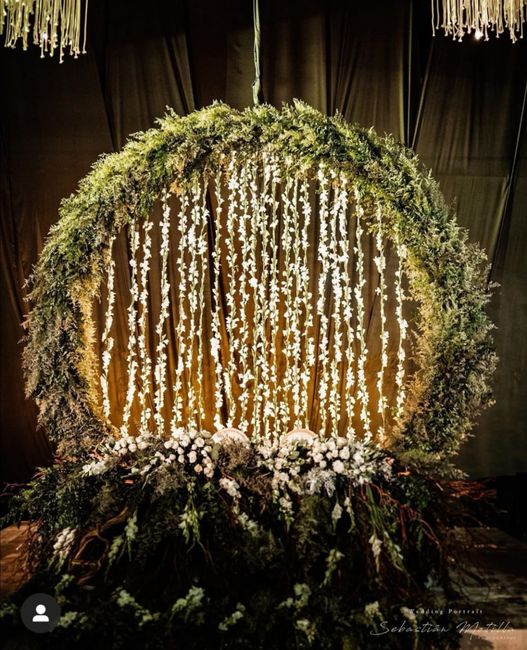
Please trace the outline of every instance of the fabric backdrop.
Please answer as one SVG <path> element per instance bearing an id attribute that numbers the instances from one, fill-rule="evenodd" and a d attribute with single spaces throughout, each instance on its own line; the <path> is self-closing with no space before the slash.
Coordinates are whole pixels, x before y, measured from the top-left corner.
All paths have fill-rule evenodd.
<path id="1" fill-rule="evenodd" d="M 341 112 L 347 120 L 391 134 L 418 152 L 423 163 L 431 168 L 448 200 L 456 207 L 459 220 L 487 251 L 492 264 L 488 280 L 499 283 L 489 310 L 497 326 L 496 345 L 501 361 L 495 379 L 495 405 L 483 415 L 459 457 L 459 465 L 475 477 L 527 471 L 527 114 L 527 43 L 513 44 L 505 37 L 485 43 L 468 38 L 461 44 L 441 36 L 431 37 L 429 0 L 379 0 L 365 4 L 344 0 L 261 0 L 263 89 L 265 100 L 276 105 L 297 97 L 328 113 Z M 44 432 L 36 429 L 36 407 L 24 398 L 21 356 L 22 323 L 26 310 L 24 282 L 37 258 L 49 228 L 56 220 L 60 198 L 69 195 L 100 153 L 119 150 L 130 133 L 150 127 L 169 105 L 181 115 L 220 99 L 240 109 L 252 103 L 253 59 L 252 3 L 248 0 L 215 1 L 211 0 L 94 0 L 90 2 L 88 54 L 76 60 L 41 60 L 36 47 L 25 53 L 0 48 L 0 69 L 3 91 L 0 107 L 0 233 L 1 249 L 0 388 L 2 477 L 8 481 L 25 481 L 37 466 L 50 461 L 50 448 Z"/>

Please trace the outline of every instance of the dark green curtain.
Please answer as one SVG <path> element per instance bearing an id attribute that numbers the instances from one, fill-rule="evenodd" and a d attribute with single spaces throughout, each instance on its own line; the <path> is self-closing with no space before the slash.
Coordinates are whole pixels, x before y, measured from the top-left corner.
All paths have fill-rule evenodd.
<path id="1" fill-rule="evenodd" d="M 495 380 L 496 405 L 484 414 L 460 455 L 458 465 L 476 477 L 527 470 L 527 179 L 527 45 L 523 41 L 514 45 L 505 37 L 486 43 L 467 39 L 461 44 L 441 36 L 432 38 L 428 0 L 380 0 L 365 4 L 342 0 L 261 0 L 263 90 L 266 101 L 277 105 L 297 97 L 330 114 L 338 110 L 347 119 L 389 134 L 415 149 L 435 176 L 473 239 L 486 248 L 492 263 L 489 280 L 500 283 L 489 310 L 497 325 L 496 344 L 501 361 Z M 0 231 L 1 238 L 0 409 L 2 477 L 8 481 L 26 481 L 36 466 L 50 461 L 50 448 L 44 432 L 36 429 L 36 408 L 24 396 L 20 362 L 22 330 L 20 325 L 26 311 L 24 282 L 37 258 L 50 225 L 56 220 L 60 198 L 69 195 L 100 153 L 119 150 L 129 134 L 152 126 L 168 104 L 182 115 L 218 99 L 240 108 L 252 103 L 253 60 L 252 1 L 236 0 L 221 3 L 210 0 L 160 0 L 147 3 L 136 0 L 94 0 L 90 5 L 88 55 L 73 61 L 40 60 L 37 49 L 28 52 L 0 50 L 0 71 L 3 89 L 0 107 Z"/>

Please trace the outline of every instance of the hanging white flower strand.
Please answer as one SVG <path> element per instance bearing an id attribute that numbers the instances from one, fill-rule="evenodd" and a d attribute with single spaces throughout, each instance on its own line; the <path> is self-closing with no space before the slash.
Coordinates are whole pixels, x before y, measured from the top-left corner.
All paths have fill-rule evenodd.
<path id="1" fill-rule="evenodd" d="M 160 312 L 156 330 L 157 337 L 156 362 L 154 373 L 156 385 L 154 400 L 155 409 L 154 418 L 158 433 L 162 434 L 164 430 L 164 420 L 163 411 L 166 389 L 166 372 L 167 356 L 166 349 L 169 341 L 165 331 L 166 323 L 169 317 L 170 297 L 170 284 L 168 280 L 168 260 L 170 241 L 170 219 L 169 192 L 165 189 L 162 194 L 162 217 L 160 227 L 161 234 L 160 247 L 161 270 L 160 275 Z"/>
<path id="2" fill-rule="evenodd" d="M 237 374 L 236 356 L 238 352 L 240 342 L 237 333 L 239 320 L 236 301 L 237 285 L 239 277 L 238 257 L 236 247 L 235 234 L 237 230 L 236 214 L 237 208 L 237 197 L 239 181 L 239 171 L 234 152 L 228 164 L 228 207 L 226 211 L 226 236 L 228 280 L 228 289 L 226 293 L 227 310 L 226 325 L 229 351 L 227 365 L 228 371 L 225 375 L 225 389 L 228 408 L 227 427 L 232 427 L 237 418 L 238 402 L 235 398 L 233 384 Z"/>
<path id="3" fill-rule="evenodd" d="M 343 359 L 342 349 L 343 339 L 342 314 L 343 298 L 343 281 L 341 264 L 343 260 L 340 252 L 339 238 L 340 214 L 343 208 L 343 197 L 339 187 L 335 185 L 337 174 L 332 169 L 331 176 L 333 187 L 333 199 L 330 210 L 330 263 L 331 273 L 332 307 L 331 319 L 333 332 L 331 351 L 331 357 L 329 365 L 330 372 L 329 379 L 330 383 L 329 398 L 329 412 L 331 420 L 331 428 L 330 432 L 332 436 L 338 436 L 341 401 L 339 376 L 341 364 Z"/>
<path id="4" fill-rule="evenodd" d="M 310 276 L 308 264 L 309 233 L 312 211 L 309 193 L 309 178 L 304 178 L 300 187 L 300 201 L 302 209 L 303 223 L 301 234 L 301 242 L 302 262 L 300 278 L 300 306 L 304 311 L 304 316 L 302 338 L 302 344 L 305 361 L 299 378 L 300 386 L 300 395 L 301 415 L 303 419 L 300 425 L 309 430 L 309 388 L 312 374 L 316 365 L 316 348 L 313 333 L 313 324 L 312 295 L 310 289 Z"/>
<path id="5" fill-rule="evenodd" d="M 306 427 L 305 418 L 305 412 L 302 408 L 302 388 L 303 374 L 302 365 L 303 357 L 302 342 L 306 335 L 306 324 L 301 322 L 305 309 L 305 276 L 307 270 L 304 266 L 304 258 L 307 242 L 302 232 L 300 213 L 298 209 L 299 201 L 299 181 L 296 176 L 294 185 L 292 205 L 293 217 L 291 226 L 292 240 L 292 254 L 291 267 L 292 275 L 290 299 L 291 331 L 290 362 L 290 370 L 292 387 L 291 396 L 291 401 L 293 405 L 293 422 L 295 428 Z"/>
<path id="6" fill-rule="evenodd" d="M 317 312 L 320 330 L 318 348 L 318 392 L 319 428 L 321 435 L 325 436 L 327 427 L 327 399 L 329 387 L 328 382 L 329 348 L 328 330 L 329 324 L 326 312 L 326 288 L 330 272 L 328 222 L 328 205 L 329 197 L 328 186 L 329 182 L 324 170 L 321 166 L 317 174 L 319 194 L 319 227 L 318 260 L 320 264 L 320 271 L 318 281 Z"/>
<path id="7" fill-rule="evenodd" d="M 264 402 L 271 396 L 265 391 L 269 381 L 269 368 L 267 363 L 266 336 L 265 320 L 266 316 L 266 301 L 267 278 L 269 262 L 268 241 L 269 234 L 265 212 L 265 198 L 268 191 L 269 175 L 263 172 L 262 191 L 258 188 L 258 177 L 260 169 L 259 160 L 252 160 L 250 168 L 250 176 L 249 183 L 251 212 L 253 216 L 251 227 L 250 278 L 249 282 L 252 290 L 253 313 L 252 365 L 254 374 L 252 424 L 254 437 L 261 440 L 263 436 L 262 429 L 266 428 L 262 414 Z"/>
<path id="8" fill-rule="evenodd" d="M 209 211 L 207 205 L 207 182 L 203 178 L 200 190 L 201 194 L 200 201 L 196 215 L 199 219 L 198 226 L 197 253 L 200 272 L 198 284 L 199 288 L 198 299 L 197 352 L 197 366 L 200 378 L 204 378 L 204 339 L 203 335 L 204 325 L 205 297 L 205 289 L 206 277 L 208 270 L 208 245 L 207 230 L 209 215 Z M 204 397 L 201 380 L 199 380 L 197 386 L 197 418 L 198 432 L 204 427 L 205 415 L 205 410 Z"/>
<path id="9" fill-rule="evenodd" d="M 109 395 L 109 369 L 112 357 L 112 352 L 114 341 L 111 332 L 113 323 L 115 299 L 115 261 L 113 260 L 112 253 L 115 237 L 112 237 L 109 244 L 107 259 L 107 279 L 106 283 L 107 289 L 107 305 L 105 317 L 105 324 L 101 339 L 103 349 L 102 356 L 102 368 L 100 380 L 102 393 L 103 408 L 103 412 L 106 418 L 110 418 L 111 406 Z"/>
<path id="10" fill-rule="evenodd" d="M 200 266 L 202 268 L 203 247 L 202 240 L 204 207 L 202 203 L 205 190 L 195 178 L 190 191 L 190 216 L 187 234 L 187 244 L 190 255 L 190 260 L 187 271 L 188 275 L 187 293 L 189 318 L 185 349 L 184 364 L 184 372 L 186 379 L 188 407 L 188 419 L 187 426 L 193 431 L 199 430 L 202 419 L 200 388 L 197 392 L 194 368 L 202 369 L 201 348 L 199 327 L 201 322 L 201 313 L 202 307 Z M 193 365 L 196 357 L 197 366 Z M 199 372 L 197 383 L 200 383 Z M 185 272 L 182 267 L 181 272 Z"/>
<path id="11" fill-rule="evenodd" d="M 359 343 L 359 350 L 357 362 L 358 397 L 360 404 L 360 417 L 362 422 L 364 433 L 364 440 L 369 441 L 372 437 L 369 411 L 368 407 L 369 403 L 369 396 L 365 369 L 368 351 L 366 345 L 365 318 L 365 309 L 363 291 L 366 281 L 364 275 L 364 256 L 362 240 L 363 234 L 363 227 L 362 223 L 364 216 L 364 210 L 361 204 L 361 198 L 359 190 L 356 186 L 354 189 L 356 208 L 356 235 L 354 252 L 356 256 L 356 260 L 357 282 L 354 289 L 356 304 L 357 327 L 356 332 L 356 336 Z"/>
<path id="12" fill-rule="evenodd" d="M 354 368 L 354 349 L 355 331 L 353 327 L 353 297 L 351 271 L 352 259 L 350 255 L 350 244 L 348 230 L 348 201 L 349 197 L 348 182 L 345 175 L 341 174 L 339 180 L 337 225 L 338 229 L 338 247 L 337 252 L 341 266 L 342 300 L 342 324 L 341 346 L 344 351 L 345 369 L 344 383 L 345 387 L 345 406 L 348 420 L 346 434 L 350 441 L 356 436 L 353 428 L 353 415 L 355 407 L 355 386 L 356 382 Z M 344 332 L 346 345 L 344 345 Z"/>
<path id="13" fill-rule="evenodd" d="M 149 402 L 151 395 L 151 379 L 152 363 L 148 347 L 149 292 L 149 273 L 151 254 L 151 236 L 150 232 L 153 226 L 153 222 L 146 218 L 143 224 L 143 258 L 139 265 L 140 271 L 139 277 L 140 281 L 139 306 L 140 307 L 139 318 L 139 324 L 138 347 L 140 368 L 141 386 L 139 394 L 139 399 L 141 408 L 140 427 L 141 434 L 149 433 L 149 424 L 151 416 L 151 408 Z"/>
<path id="14" fill-rule="evenodd" d="M 269 393 L 273 392 L 272 397 L 264 406 L 264 414 L 269 426 L 265 439 L 270 439 L 272 430 L 278 431 L 280 426 L 279 399 L 279 393 L 280 381 L 278 372 L 279 356 L 279 315 L 280 293 L 279 266 L 279 218 L 278 214 L 279 202 L 277 198 L 281 181 L 279 162 L 275 158 L 270 158 L 267 163 L 269 175 L 271 179 L 271 190 L 268 205 L 271 211 L 269 227 L 271 231 L 270 242 L 271 249 L 270 251 L 271 257 L 269 287 L 269 304 L 268 308 L 269 314 L 269 366 L 270 370 Z"/>
<path id="15" fill-rule="evenodd" d="M 297 190 L 297 180 L 289 173 L 286 178 L 282 198 L 283 202 L 281 247 L 283 252 L 283 265 L 281 275 L 280 291 L 284 299 L 284 322 L 281 351 L 284 369 L 280 403 L 279 407 L 281 430 L 285 432 L 290 429 L 290 399 L 293 404 L 293 421 L 295 417 L 295 411 L 298 406 L 298 401 L 294 401 L 295 392 L 294 381 L 294 360 L 295 354 L 293 340 L 295 336 L 293 317 L 294 308 L 292 304 L 293 300 L 294 271 L 293 266 L 295 262 L 292 258 L 295 209 L 295 194 Z"/>
<path id="16" fill-rule="evenodd" d="M 251 266 L 251 253 L 252 249 L 250 224 L 252 219 L 249 202 L 250 164 L 247 162 L 241 166 L 238 186 L 239 208 L 238 234 L 241 251 L 241 258 L 239 280 L 237 287 L 238 293 L 236 299 L 241 308 L 241 314 L 238 323 L 239 349 L 238 379 L 241 390 L 239 400 L 241 415 L 239 422 L 239 426 L 242 431 L 247 431 L 252 419 L 250 412 L 250 390 L 254 382 L 254 378 L 250 352 L 251 338 L 251 321 L 247 313 L 247 305 L 257 277 L 252 275 L 255 271 Z"/>
<path id="17" fill-rule="evenodd" d="M 381 345 L 380 356 L 380 369 L 377 375 L 378 411 L 381 416 L 382 424 L 378 431 L 380 444 L 383 444 L 385 440 L 386 428 L 386 415 L 387 399 L 384 393 L 384 384 L 386 369 L 388 362 L 388 352 L 389 332 L 387 328 L 386 307 L 387 294 L 386 289 L 386 257 L 384 247 L 382 220 L 382 211 L 379 202 L 376 207 L 376 229 L 375 238 L 377 254 L 374 261 L 379 275 L 379 280 L 376 292 L 379 302 L 380 336 Z"/>
<path id="18" fill-rule="evenodd" d="M 228 372 L 223 367 L 221 361 L 221 345 L 220 322 L 222 310 L 221 305 L 220 273 L 221 267 L 221 247 L 223 235 L 222 229 L 223 207 L 223 198 L 221 190 L 221 174 L 216 175 L 214 187 L 214 195 L 216 203 L 215 236 L 215 241 L 211 255 L 213 263 L 213 273 L 212 302 L 213 312 L 211 322 L 211 355 L 214 364 L 215 378 L 214 409 L 214 425 L 217 431 L 224 427 L 221 412 L 223 405 L 224 373 Z"/>
<path id="19" fill-rule="evenodd" d="M 123 413 L 121 432 L 124 436 L 128 434 L 128 427 L 133 403 L 136 392 L 136 376 L 138 368 L 137 355 L 137 312 L 136 305 L 139 300 L 138 267 L 137 255 L 138 251 L 140 238 L 136 218 L 130 222 L 129 236 L 130 256 L 129 264 L 130 268 L 130 302 L 127 311 L 128 344 L 127 355 L 127 375 L 128 377 L 126 398 Z"/>
<path id="20" fill-rule="evenodd" d="M 399 340 L 397 354 L 397 365 L 395 381 L 396 393 L 396 399 L 395 410 L 396 418 L 400 419 L 403 413 L 406 395 L 405 380 L 405 360 L 406 356 L 405 347 L 405 341 L 408 327 L 408 323 L 404 317 L 403 304 L 406 298 L 403 286 L 403 267 L 407 252 L 405 246 L 400 242 L 400 238 L 397 238 L 396 243 L 398 263 L 395 275 L 396 311 L 396 318 L 399 330 Z"/>
<path id="21" fill-rule="evenodd" d="M 175 336 L 177 356 L 174 383 L 174 391 L 171 427 L 172 432 L 184 425 L 184 413 L 183 392 L 185 376 L 185 364 L 187 344 L 187 323 L 188 319 L 185 307 L 185 300 L 187 295 L 188 277 L 186 269 L 186 256 L 188 241 L 188 219 L 187 214 L 189 202 L 188 190 L 184 190 L 180 197 L 180 205 L 177 220 L 177 227 L 179 234 L 177 264 L 177 296 L 178 304 Z"/>

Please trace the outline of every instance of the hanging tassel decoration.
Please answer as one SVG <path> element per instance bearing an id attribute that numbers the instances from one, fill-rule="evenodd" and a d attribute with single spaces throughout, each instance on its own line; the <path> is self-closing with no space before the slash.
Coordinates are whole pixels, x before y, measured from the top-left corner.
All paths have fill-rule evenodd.
<path id="1" fill-rule="evenodd" d="M 0 35 L 5 34 L 5 46 L 13 48 L 21 41 L 23 50 L 27 50 L 31 34 L 33 43 L 40 47 L 42 59 L 47 53 L 52 57 L 58 48 L 59 53 L 59 62 L 63 62 L 66 50 L 76 58 L 82 53 L 86 53 L 86 37 L 88 0 L 0 0 Z"/>

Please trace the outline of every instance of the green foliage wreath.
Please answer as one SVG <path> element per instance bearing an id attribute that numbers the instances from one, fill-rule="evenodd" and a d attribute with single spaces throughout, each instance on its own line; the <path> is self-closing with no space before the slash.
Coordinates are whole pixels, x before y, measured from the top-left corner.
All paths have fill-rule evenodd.
<path id="1" fill-rule="evenodd" d="M 34 578 L 0 610 L 0 622 L 10 622 L 15 640 L 22 633 L 17 608 L 30 592 L 52 593 L 63 607 L 59 625 L 43 642 L 54 648 L 90 648 L 103 639 L 108 648 L 334 648 L 366 650 L 376 648 L 449 648 L 457 635 L 455 627 L 439 615 L 418 615 L 414 609 L 440 611 L 450 595 L 447 486 L 437 479 L 465 436 L 478 409 L 490 401 L 489 381 L 495 362 L 485 305 L 488 299 L 483 253 L 467 243 L 431 177 L 423 174 L 414 154 L 393 142 L 297 103 L 279 110 L 265 105 L 239 112 L 220 103 L 182 118 L 170 112 L 155 129 L 134 136 L 120 153 L 103 157 L 61 208 L 61 217 L 44 249 L 32 281 L 29 339 L 24 358 L 29 393 L 39 403 L 41 424 L 58 446 L 57 460 L 14 499 L 9 521 L 34 521 L 30 557 Z M 166 439 L 151 434 L 113 439 L 111 425 L 101 416 L 90 337 L 92 304 L 104 276 L 111 238 L 135 217 L 146 217 L 166 186 L 191 184 L 194 175 L 215 174 L 224 155 L 234 150 L 240 159 L 262 149 L 279 156 L 292 170 L 306 173 L 321 162 L 353 179 L 365 203 L 382 203 L 386 234 L 405 245 L 411 294 L 419 302 L 419 366 L 401 424 L 390 449 L 347 439 L 292 439 L 275 446 L 265 443 L 216 444 L 207 432 L 190 432 Z M 406 634 L 387 634 L 390 624 L 401 626 Z"/>
<path id="2" fill-rule="evenodd" d="M 412 296 L 419 302 L 419 371 L 415 377 L 395 444 L 400 451 L 435 459 L 448 458 L 457 451 L 480 408 L 490 402 L 489 379 L 495 366 L 490 323 L 484 311 L 488 298 L 484 252 L 466 242 L 466 234 L 457 225 L 432 177 L 423 173 L 415 155 L 389 138 L 381 138 L 372 131 L 350 126 L 338 116 L 329 118 L 299 101 L 280 110 L 264 105 L 239 112 L 221 103 L 183 117 L 170 112 L 155 129 L 133 136 L 122 152 L 103 157 L 81 183 L 78 191 L 62 203 L 59 222 L 52 230 L 32 280 L 29 338 L 24 357 L 28 395 L 38 400 L 41 424 L 63 452 L 77 454 L 107 437 L 109 424 L 100 416 L 98 387 L 94 380 L 94 360 L 90 342 L 91 306 L 102 281 L 111 237 L 134 217 L 147 215 L 166 186 L 189 184 L 194 174 L 215 174 L 223 154 L 235 150 L 240 158 L 262 148 L 279 155 L 293 169 L 308 170 L 319 162 L 350 175 L 366 201 L 381 201 L 387 216 L 387 230 L 408 249 L 407 269 Z"/>

